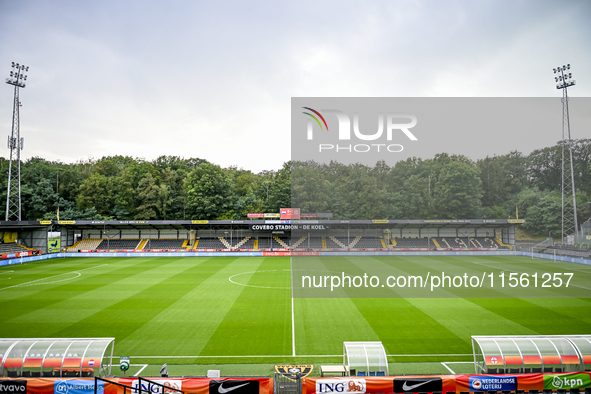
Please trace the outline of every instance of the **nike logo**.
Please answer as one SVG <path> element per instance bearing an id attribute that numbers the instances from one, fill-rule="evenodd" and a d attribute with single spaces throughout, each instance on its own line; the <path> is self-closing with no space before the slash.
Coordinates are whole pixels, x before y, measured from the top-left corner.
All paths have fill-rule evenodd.
<path id="1" fill-rule="evenodd" d="M 239 388 L 245 386 L 249 384 L 250 383 L 246 383 L 228 388 L 223 388 L 223 383 L 219 385 L 218 391 L 220 394 L 224 394 Z"/>
<path id="2" fill-rule="evenodd" d="M 428 383 L 432 382 L 434 380 L 430 380 L 428 381 L 422 382 L 414 385 L 408 386 L 407 387 L 407 382 L 405 381 L 402 388 L 403 388 L 404 391 L 409 391 L 415 388 Z"/>

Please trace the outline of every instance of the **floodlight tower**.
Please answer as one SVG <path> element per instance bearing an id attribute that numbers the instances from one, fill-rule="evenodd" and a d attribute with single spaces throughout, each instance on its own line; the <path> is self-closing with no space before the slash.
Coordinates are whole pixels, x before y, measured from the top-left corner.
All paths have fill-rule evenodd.
<path id="1" fill-rule="evenodd" d="M 10 157 L 8 179 L 6 209 L 6 221 L 13 220 L 21 221 L 21 190 L 20 167 L 20 152 L 23 148 L 24 142 L 24 138 L 20 138 L 19 111 L 20 104 L 19 97 L 19 88 L 24 88 L 29 67 L 21 64 L 12 62 L 12 70 L 10 73 L 10 77 L 6 79 L 6 83 L 14 86 L 14 94 L 12 132 L 8 139 L 8 147 L 10 151 Z"/>
<path id="2" fill-rule="evenodd" d="M 574 243 L 578 238 L 578 230 L 576 204 L 572 146 L 570 131 L 570 126 L 567 87 L 575 85 L 575 81 L 572 77 L 570 70 L 570 63 L 553 69 L 555 74 L 556 88 L 563 90 L 562 106 L 563 110 L 562 135 L 562 235 L 562 241 L 564 245 L 565 237 L 574 236 Z M 569 195 L 572 194 L 572 200 Z"/>

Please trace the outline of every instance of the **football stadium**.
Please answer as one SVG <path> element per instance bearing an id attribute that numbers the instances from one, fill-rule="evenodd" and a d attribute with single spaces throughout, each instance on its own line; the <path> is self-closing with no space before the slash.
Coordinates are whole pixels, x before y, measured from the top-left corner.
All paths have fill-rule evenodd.
<path id="1" fill-rule="evenodd" d="M 8 134 L 7 149 L 0 152 L 0 394 L 591 394 L 591 97 L 590 1 L 359 0 L 310 2 L 238 1 L 0 1 L 0 25 L 7 45 L 0 46 L 0 58 L 13 61 L 0 94 L 0 135 Z"/>
<path id="2" fill-rule="evenodd" d="M 558 255 L 550 247 L 540 252 L 515 250 L 515 231 L 524 219 L 470 220 L 370 220 L 350 221 L 309 219 L 297 209 L 285 208 L 274 219 L 234 221 L 86 221 L 2 222 L 5 241 L 2 248 L 20 248 L 3 254 L 0 278 L 2 376 L 26 382 L 28 392 L 42 392 L 64 377 L 79 379 L 102 390 L 125 390 L 125 386 L 149 390 L 200 392 L 202 384 L 237 379 L 240 384 L 255 384 L 264 392 L 274 390 L 337 391 L 340 383 L 360 385 L 365 392 L 406 392 L 425 384 L 419 392 L 478 391 L 477 384 L 488 385 L 487 391 L 548 390 L 556 379 L 565 379 L 573 388 L 588 389 L 591 364 L 590 264 L 588 259 Z M 157 377 L 154 388 L 140 378 Z"/>

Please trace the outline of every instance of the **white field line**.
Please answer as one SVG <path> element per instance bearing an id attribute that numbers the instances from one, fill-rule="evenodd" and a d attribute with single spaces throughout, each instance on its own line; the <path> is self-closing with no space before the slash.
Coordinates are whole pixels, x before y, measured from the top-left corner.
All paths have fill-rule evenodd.
<path id="1" fill-rule="evenodd" d="M 294 307 L 293 286 L 293 279 L 292 262 L 292 258 L 290 255 L 290 267 L 291 289 L 291 312 L 292 334 L 292 356 L 295 357 L 296 355 L 295 331 L 295 326 Z"/>
<path id="2" fill-rule="evenodd" d="M 140 368 L 140 370 L 133 376 L 139 376 L 139 374 L 150 364 L 132 364 L 129 366 L 142 366 L 142 368 Z"/>
<path id="3" fill-rule="evenodd" d="M 283 287 L 263 286 L 253 285 L 240 283 L 233 280 L 232 278 L 233 278 L 240 275 L 249 274 L 253 274 L 263 272 L 285 271 L 289 271 L 287 269 L 284 269 L 280 270 L 270 270 L 256 271 L 244 272 L 236 274 L 233 275 L 229 277 L 229 281 L 234 284 L 246 287 L 264 288 L 271 289 L 291 289 L 291 287 Z"/>
<path id="4" fill-rule="evenodd" d="M 524 274 L 532 274 L 529 272 L 519 271 L 508 269 L 497 267 L 491 266 L 484 263 L 474 262 L 473 263 L 475 264 L 499 270 L 503 272 L 511 272 Z M 589 290 L 591 291 L 591 288 L 586 287 L 577 285 L 571 283 L 569 286 L 572 286 L 584 289 Z M 589 271 L 580 271 L 585 273 L 589 273 Z M 567 271 L 567 268 L 562 270 Z M 574 271 L 578 271 L 579 270 L 573 269 Z M 538 270 L 537 270 L 535 271 L 540 271 Z"/>
<path id="5" fill-rule="evenodd" d="M 15 271 L 12 270 L 8 271 L 0 272 L 0 274 L 5 274 L 10 273 Z"/>
<path id="6" fill-rule="evenodd" d="M 104 266 L 109 264 L 103 264 L 96 266 L 90 267 L 83 269 L 55 275 L 50 277 L 37 279 L 32 281 L 19 284 L 2 288 L 0 288 L 0 291 L 6 289 L 22 287 L 26 287 L 38 285 L 42 285 L 62 282 L 72 280 L 77 278 L 83 275 L 79 272 L 95 268 Z M 37 282 L 46 280 L 69 274 L 78 274 L 74 277 L 47 282 L 35 283 Z"/>
<path id="7" fill-rule="evenodd" d="M 448 366 L 447 366 L 445 362 L 441 362 L 441 363 L 450 373 L 455 375 L 455 372 Z"/>
<path id="8" fill-rule="evenodd" d="M 150 359 L 172 359 L 177 358 L 181 359 L 188 358 L 262 358 L 285 357 L 296 357 L 291 355 L 225 355 L 221 356 L 209 355 L 187 356 L 140 356 L 134 355 L 129 358 Z M 443 357 L 468 356 L 472 356 L 472 354 L 427 354 L 411 355 L 405 354 L 403 355 L 385 355 L 388 357 Z M 297 357 L 342 357 L 341 353 L 336 355 L 298 355 Z M 113 356 L 114 359 L 119 356 Z M 461 362 L 452 362 L 456 364 Z M 464 362 L 468 364 L 473 362 Z"/>

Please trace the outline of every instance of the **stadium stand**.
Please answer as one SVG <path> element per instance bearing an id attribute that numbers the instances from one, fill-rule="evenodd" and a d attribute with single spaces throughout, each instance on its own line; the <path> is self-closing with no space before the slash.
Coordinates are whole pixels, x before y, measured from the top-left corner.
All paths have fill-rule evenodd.
<path id="1" fill-rule="evenodd" d="M 401 238 L 395 237 L 397 238 L 392 238 L 392 243 L 393 247 L 398 248 L 429 248 L 435 247 L 434 243 L 429 238 L 425 237 L 405 237 Z"/>
<path id="2" fill-rule="evenodd" d="M 543 253 L 550 254 L 555 254 L 564 256 L 582 258 L 587 259 L 591 259 L 591 248 L 584 247 L 580 247 L 564 245 L 555 245 L 541 252 Z"/>
<path id="3" fill-rule="evenodd" d="M 0 243 L 0 254 L 16 253 L 31 250 L 19 244 L 14 242 L 9 242 L 11 243 Z"/>
<path id="4" fill-rule="evenodd" d="M 347 248 L 347 244 L 346 246 L 342 241 L 337 238 L 333 236 L 332 236 L 325 238 L 327 248 L 336 249 L 338 249 Z"/>
<path id="5" fill-rule="evenodd" d="M 235 248 L 238 249 L 253 249 L 255 240 L 253 237 L 246 237 L 244 238 L 236 244 Z"/>
<path id="6" fill-rule="evenodd" d="M 227 249 L 226 244 L 225 246 L 219 238 L 199 238 L 197 249 Z"/>
<path id="7" fill-rule="evenodd" d="M 128 250 L 135 249 L 139 246 L 141 239 L 103 239 L 100 243 L 96 248 L 100 250 L 104 249 L 123 250 Z"/>
<path id="8" fill-rule="evenodd" d="M 307 238 L 306 236 L 303 236 L 297 239 L 294 238 L 290 239 L 290 247 L 292 248 L 296 248 L 300 247 L 302 248 L 306 246 L 305 240 L 306 242 Z"/>
<path id="9" fill-rule="evenodd" d="M 379 237 L 356 237 L 354 241 L 352 242 L 355 242 L 355 248 L 365 249 L 366 248 L 377 248 L 381 249 L 383 247 L 381 242 L 381 238 Z"/>
<path id="10" fill-rule="evenodd" d="M 323 246 L 322 237 L 310 237 L 309 241 L 309 245 L 308 243 L 304 243 L 304 247 L 308 247 L 311 249 L 319 249 L 323 248 Z"/>
<path id="11" fill-rule="evenodd" d="M 283 248 L 284 249 L 289 248 L 289 239 L 276 236 L 272 238 L 272 248 L 276 248 L 279 249 Z"/>
<path id="12" fill-rule="evenodd" d="M 490 249 L 511 250 L 510 246 L 502 244 L 499 240 L 491 237 L 470 237 L 470 246 L 467 246 L 468 239 L 463 237 L 392 237 L 389 244 L 381 237 L 364 237 L 358 236 L 354 238 L 331 236 L 324 237 L 318 236 L 308 238 L 304 236 L 297 238 L 291 238 L 275 236 L 255 238 L 251 236 L 245 237 L 235 237 L 230 240 L 223 237 L 206 237 L 198 238 L 194 245 L 189 245 L 187 240 L 174 238 L 152 239 L 111 239 L 85 238 L 80 240 L 75 244 L 67 248 L 68 251 L 107 249 L 146 249 L 155 250 L 184 249 L 192 247 L 196 249 L 254 249 L 256 244 L 258 249 L 291 249 L 302 248 L 319 249 L 326 248 L 333 249 L 398 248 L 467 248 L 478 249 L 483 248 Z M 565 252 L 556 253 L 569 256 L 588 258 L 589 248 L 576 248 L 569 251 L 565 248 Z M 16 251 L 27 250 L 23 246 Z M 1 245 L 16 245 L 14 244 L 0 244 Z M 546 251 L 551 254 L 555 252 Z"/>
<path id="13" fill-rule="evenodd" d="M 83 238 L 78 241 L 73 245 L 67 248 L 67 252 L 72 252 L 80 250 L 93 250 L 97 249 L 98 245 L 101 243 L 102 239 L 96 238 Z"/>
<path id="14" fill-rule="evenodd" d="M 229 242 L 223 237 L 217 237 L 222 244 L 224 245 L 224 249 L 230 249 L 232 248 Z"/>
<path id="15" fill-rule="evenodd" d="M 141 249 L 181 249 L 185 241 L 184 239 L 149 239 L 143 247 L 140 245 Z"/>
<path id="16" fill-rule="evenodd" d="M 265 237 L 259 237 L 258 240 L 258 249 L 271 249 L 272 247 L 272 243 L 271 238 Z"/>

